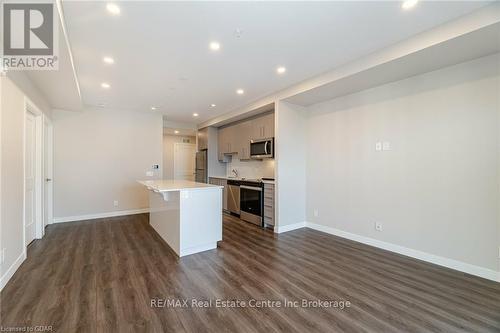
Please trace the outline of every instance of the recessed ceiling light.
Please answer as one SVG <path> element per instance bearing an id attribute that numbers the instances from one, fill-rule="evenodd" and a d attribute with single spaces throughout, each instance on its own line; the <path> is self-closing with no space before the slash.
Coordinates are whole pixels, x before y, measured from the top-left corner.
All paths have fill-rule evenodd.
<path id="1" fill-rule="evenodd" d="M 200 115 L 197 113 L 193 113 L 194 118 L 195 117 L 198 117 Z"/>
<path id="2" fill-rule="evenodd" d="M 105 89 L 109 89 L 110 88 L 110 84 L 109 83 L 103 82 L 102 84 L 101 82 L 101 87 Z"/>
<path id="3" fill-rule="evenodd" d="M 220 44 L 218 42 L 214 41 L 210 43 L 209 46 L 212 51 L 218 51 L 220 48 Z"/>
<path id="4" fill-rule="evenodd" d="M 215 105 L 217 104 L 211 104 L 210 107 L 212 107 L 212 108 L 217 106 Z"/>
<path id="5" fill-rule="evenodd" d="M 174 131 L 175 134 L 179 134 L 179 131 L 177 130 Z"/>
<path id="6" fill-rule="evenodd" d="M 244 94 L 244 90 L 242 89 L 238 89 L 237 88 L 236 93 L 240 95 Z"/>
<path id="7" fill-rule="evenodd" d="M 278 74 L 282 74 L 286 72 L 286 68 L 282 66 L 281 66 L 276 69 L 276 70 Z"/>
<path id="8" fill-rule="evenodd" d="M 153 106 L 151 108 L 152 112 L 153 111 L 157 110 L 157 107 Z"/>
<path id="9" fill-rule="evenodd" d="M 406 10 L 413 8 L 418 2 L 418 0 L 406 0 L 402 3 L 401 7 Z"/>
<path id="10" fill-rule="evenodd" d="M 107 64 L 112 64 L 114 63 L 114 59 L 112 57 L 106 56 L 104 57 L 103 58 L 103 62 Z"/>
<path id="11" fill-rule="evenodd" d="M 113 15 L 119 15 L 121 11 L 119 6 L 113 3 L 108 3 L 106 6 L 107 11 Z"/>

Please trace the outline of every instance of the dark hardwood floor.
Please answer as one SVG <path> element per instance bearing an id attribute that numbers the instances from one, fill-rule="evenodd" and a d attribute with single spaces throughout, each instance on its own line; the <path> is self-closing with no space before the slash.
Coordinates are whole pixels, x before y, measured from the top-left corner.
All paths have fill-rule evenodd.
<path id="1" fill-rule="evenodd" d="M 478 278 L 308 229 L 302 229 L 278 235 L 227 216 L 224 222 L 223 241 L 218 249 L 178 259 L 148 224 L 148 215 L 135 215 L 108 219 L 53 225 L 48 228 L 45 238 L 29 247 L 28 258 L 1 293 L 0 323 L 3 328 L 48 325 L 58 332 L 342 332 L 500 332 L 500 284 Z M 215 308 L 216 299 L 249 301 L 253 300 L 296 301 L 301 305 L 302 300 L 341 300 L 350 302 L 350 307 L 265 307 L 235 307 Z M 212 308 L 151 307 L 151 299 L 183 299 L 212 300 Z"/>

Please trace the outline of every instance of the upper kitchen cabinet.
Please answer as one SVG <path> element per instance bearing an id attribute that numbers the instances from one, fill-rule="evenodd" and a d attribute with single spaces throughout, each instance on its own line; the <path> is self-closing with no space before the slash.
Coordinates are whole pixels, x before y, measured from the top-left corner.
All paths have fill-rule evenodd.
<path id="1" fill-rule="evenodd" d="M 266 114 L 265 115 L 224 127 L 218 129 L 218 159 L 222 162 L 226 162 L 226 155 L 237 154 L 237 158 L 241 160 L 250 160 L 250 141 L 274 137 L 274 113 Z"/>
<path id="2" fill-rule="evenodd" d="M 233 125 L 228 127 L 220 128 L 218 131 L 218 158 L 221 162 L 225 160 L 224 155 L 227 154 L 238 153 L 238 145 L 236 144 L 237 132 Z"/>
<path id="3" fill-rule="evenodd" d="M 250 160 L 250 138 L 252 131 L 252 121 L 245 121 L 237 125 L 237 140 L 236 140 L 238 147 L 238 158 L 241 160 Z"/>
<path id="4" fill-rule="evenodd" d="M 274 137 L 274 113 L 270 113 L 261 117 L 256 118 L 252 120 L 251 139 L 256 140 L 270 138 Z"/>
<path id="5" fill-rule="evenodd" d="M 208 128 L 204 128 L 200 130 L 198 130 L 197 135 L 198 150 L 200 151 L 203 150 L 208 149 Z"/>
<path id="6" fill-rule="evenodd" d="M 227 146 L 226 151 L 227 154 L 237 153 L 238 149 L 237 139 L 238 137 L 238 128 L 235 126 L 230 126 L 226 128 L 225 134 L 226 146 Z"/>
<path id="7" fill-rule="evenodd" d="M 227 128 L 219 128 L 218 133 L 218 159 L 222 161 L 223 159 L 224 161 L 224 154 L 228 153 L 228 145 Z"/>

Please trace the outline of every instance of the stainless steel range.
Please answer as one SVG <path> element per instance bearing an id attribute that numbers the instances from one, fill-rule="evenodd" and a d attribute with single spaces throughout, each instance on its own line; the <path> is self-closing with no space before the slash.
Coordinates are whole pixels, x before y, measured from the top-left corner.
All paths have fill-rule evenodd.
<path id="1" fill-rule="evenodd" d="M 261 226 L 263 225 L 263 184 L 261 180 L 254 180 L 246 179 L 244 180 L 228 180 L 229 191 L 228 196 L 228 209 L 234 214 L 239 215 L 242 220 Z M 239 188 L 239 193 L 237 193 L 237 188 Z"/>
<path id="2" fill-rule="evenodd" d="M 245 221 L 261 226 L 263 222 L 262 214 L 263 210 L 263 191 L 262 182 L 258 181 L 242 181 L 240 184 L 240 218 Z"/>

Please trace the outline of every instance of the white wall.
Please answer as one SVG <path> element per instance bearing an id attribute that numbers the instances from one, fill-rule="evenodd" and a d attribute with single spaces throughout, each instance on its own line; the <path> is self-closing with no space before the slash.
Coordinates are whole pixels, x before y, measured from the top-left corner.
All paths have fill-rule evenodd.
<path id="1" fill-rule="evenodd" d="M 0 290 L 5 285 L 24 259 L 26 255 L 24 243 L 24 137 L 25 106 L 25 97 L 35 101 L 36 105 L 46 114 L 48 113 L 47 103 L 42 96 L 34 87 L 29 85 L 29 81 L 24 81 L 25 86 L 29 88 L 28 94 L 18 87 L 14 81 L 8 77 L 0 76 L 0 95 L 0 129 L 1 141 L 0 160 L 0 193 L 1 198 L 0 205 L 0 250 L 5 248 L 5 261 L 0 266 Z"/>
<path id="2" fill-rule="evenodd" d="M 46 98 L 30 80 L 24 71 L 8 71 L 7 76 L 18 88 L 26 96 L 43 112 L 45 116 L 51 118 L 52 108 Z"/>
<path id="3" fill-rule="evenodd" d="M 187 143 L 196 144 L 196 136 L 168 135 L 163 135 L 163 179 L 174 179 L 174 144 L 177 143 L 183 143 L 183 142 Z M 187 142 L 182 140 L 188 140 Z"/>
<path id="4" fill-rule="evenodd" d="M 275 118 L 275 164 L 276 170 L 275 174 L 276 182 L 276 208 L 275 212 L 277 223 L 276 232 L 286 231 L 288 227 L 299 224 L 303 224 L 306 220 L 305 212 L 306 192 L 306 184 L 305 180 L 306 170 L 306 133 L 304 108 L 286 102 L 280 101 L 276 103 Z"/>
<path id="5" fill-rule="evenodd" d="M 235 169 L 238 171 L 239 177 L 242 177 L 250 179 L 256 179 L 264 177 L 270 178 L 274 178 L 274 169 L 275 163 L 274 159 L 254 160 L 246 160 L 240 161 L 237 157 L 237 155 L 233 155 L 230 162 L 226 163 L 226 176 L 234 176 L 231 170 Z"/>
<path id="6" fill-rule="evenodd" d="M 499 272 L 500 220 L 499 216 L 500 152 L 499 124 L 500 110 L 500 59 L 497 54 L 340 98 L 307 108 L 307 221 L 331 228 L 417 250 Z M 393 151 L 376 152 L 374 144 L 379 141 L 390 141 Z M 378 233 L 374 228 L 374 221 L 382 223 L 383 231 Z M 314 209 L 318 209 L 319 217 L 313 215 Z"/>
<path id="7" fill-rule="evenodd" d="M 152 170 L 152 165 L 159 164 L 160 170 L 155 171 L 154 178 L 161 178 L 163 128 L 161 115 L 157 114 L 105 109 L 87 109 L 82 112 L 76 112 L 53 110 L 54 140 L 54 216 L 56 221 L 72 220 L 76 217 L 122 211 L 144 209 L 148 207 L 148 197 L 145 189 L 135 180 L 146 179 L 146 172 Z M 118 207 L 114 207 L 114 199 L 119 201 Z"/>

